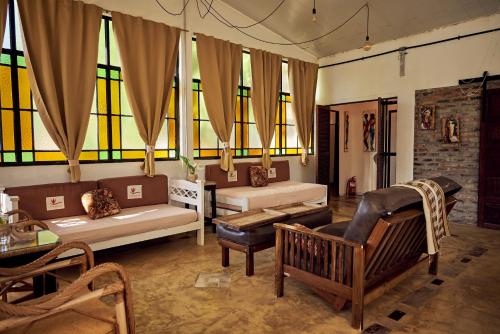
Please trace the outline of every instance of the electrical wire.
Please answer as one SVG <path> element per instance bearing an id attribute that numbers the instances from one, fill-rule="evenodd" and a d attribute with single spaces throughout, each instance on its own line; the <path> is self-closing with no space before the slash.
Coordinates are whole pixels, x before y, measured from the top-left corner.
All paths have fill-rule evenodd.
<path id="1" fill-rule="evenodd" d="M 252 27 L 265 21 L 277 11 L 286 0 L 283 0 L 264 18 L 254 23 L 247 26 L 238 26 L 232 23 L 221 14 L 216 9 L 213 5 L 213 0 L 209 2 L 206 0 L 196 0 L 198 9 L 199 16 L 203 19 L 206 15 L 210 14 L 219 22 L 229 28 L 235 29 L 247 36 L 258 41 L 269 44 L 286 46 L 307 44 L 316 41 L 332 34 L 340 29 L 353 19 L 354 17 L 366 7 L 369 14 L 369 7 L 367 2 L 362 6 L 343 22 L 339 25 L 333 28 L 317 37 L 307 40 L 299 42 L 275 42 L 260 38 L 248 33 L 243 30 Z M 178 13 L 169 12 L 158 0 L 155 0 L 158 5 L 167 13 L 171 15 L 182 15 L 186 7 L 190 0 L 186 1 L 182 10 Z M 206 13 L 202 15 L 199 3 L 200 2 L 205 7 Z"/>

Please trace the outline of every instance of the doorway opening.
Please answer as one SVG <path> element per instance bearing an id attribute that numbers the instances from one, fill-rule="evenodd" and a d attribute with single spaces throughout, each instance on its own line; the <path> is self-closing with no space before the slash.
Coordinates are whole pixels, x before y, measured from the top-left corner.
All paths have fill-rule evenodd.
<path id="1" fill-rule="evenodd" d="M 317 153 L 318 157 L 317 170 L 317 183 L 329 185 L 330 196 L 341 196 L 353 191 L 359 195 L 365 192 L 393 185 L 396 181 L 396 162 L 397 122 L 397 97 L 346 103 L 323 106 L 318 106 L 317 121 Z M 352 177 L 356 177 L 356 190 L 346 187 L 348 181 Z"/>

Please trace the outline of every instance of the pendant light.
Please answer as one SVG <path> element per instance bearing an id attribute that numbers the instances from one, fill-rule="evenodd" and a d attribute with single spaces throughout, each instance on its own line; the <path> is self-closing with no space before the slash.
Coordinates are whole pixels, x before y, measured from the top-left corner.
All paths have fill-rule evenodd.
<path id="1" fill-rule="evenodd" d="M 315 22 L 317 21 L 316 12 L 316 5 L 315 7 L 316 0 L 313 0 L 312 18 L 312 21 Z"/>
<path id="2" fill-rule="evenodd" d="M 367 8 L 367 12 L 366 31 L 366 35 L 365 42 L 362 47 L 365 51 L 369 51 L 372 48 L 373 44 L 370 40 L 369 33 L 369 21 L 370 13 L 369 4 L 367 2 L 366 6 Z"/>

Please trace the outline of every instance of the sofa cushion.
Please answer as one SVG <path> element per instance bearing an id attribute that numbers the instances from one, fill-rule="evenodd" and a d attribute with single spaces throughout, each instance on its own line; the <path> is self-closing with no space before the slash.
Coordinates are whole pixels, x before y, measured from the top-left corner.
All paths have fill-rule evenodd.
<path id="1" fill-rule="evenodd" d="M 102 179 L 97 181 L 99 188 L 108 188 L 112 191 L 115 198 L 118 202 L 121 208 L 126 208 L 149 205 L 162 204 L 168 204 L 168 179 L 166 175 L 157 175 L 153 177 L 141 176 L 133 176 L 110 178 Z"/>
<path id="2" fill-rule="evenodd" d="M 82 204 L 90 219 L 97 219 L 116 214 L 120 212 L 120 207 L 118 203 L 114 198 L 111 190 L 107 188 L 103 188 L 99 189 L 91 190 L 84 193 L 81 198 Z"/>
<path id="3" fill-rule="evenodd" d="M 268 187 L 258 188 L 249 186 L 232 188 L 216 189 L 217 202 L 234 204 L 234 201 L 243 202 L 248 202 L 248 209 L 266 208 L 280 205 L 310 201 L 317 201 L 326 197 L 327 189 L 326 185 L 307 183 L 292 181 L 282 181 L 284 182 L 269 183 Z"/>
<path id="4" fill-rule="evenodd" d="M 119 214 L 95 220 L 90 219 L 87 215 L 83 215 L 57 219 L 45 220 L 50 230 L 58 234 L 63 242 L 67 242 L 79 240 L 90 244 L 111 239 L 152 231 L 188 224 L 197 220 L 197 211 L 164 204 L 125 208 Z"/>
<path id="5" fill-rule="evenodd" d="M 217 184 L 217 188 L 239 187 L 246 186 L 251 186 L 249 172 L 250 166 L 261 166 L 261 163 L 253 162 L 254 163 L 247 162 L 243 163 L 238 163 L 234 164 L 235 169 L 237 172 L 237 180 L 229 182 L 228 179 L 228 172 L 221 170 L 219 163 L 205 166 L 205 179 L 209 181 L 215 181 Z M 270 183 L 290 180 L 290 169 L 288 160 L 284 160 L 282 161 L 272 161 L 272 168 L 276 168 L 276 178 L 269 178 Z"/>
<path id="6" fill-rule="evenodd" d="M 6 189 L 5 192 L 11 196 L 19 196 L 19 209 L 22 209 L 30 213 L 34 219 L 41 220 L 80 215 L 86 214 L 81 202 L 81 195 L 90 190 L 97 188 L 97 181 L 83 181 L 76 183 L 60 183 L 44 184 L 28 186 L 12 187 Z"/>
<path id="7" fill-rule="evenodd" d="M 415 190 L 403 187 L 392 187 L 390 188 L 385 188 L 365 193 L 351 222 L 346 229 L 344 236 L 345 239 L 356 241 L 364 244 L 368 239 L 379 218 L 391 213 L 415 207 L 422 207 L 422 198 Z M 460 190 L 461 186 L 452 180 L 448 178 L 440 176 L 441 177 L 429 178 L 439 184 L 442 188 L 446 196 L 452 196 Z"/>
<path id="8" fill-rule="evenodd" d="M 268 179 L 268 173 L 267 169 L 262 166 L 250 166 L 249 168 L 250 178 L 250 182 L 252 187 L 262 187 L 267 186 L 269 182 Z"/>

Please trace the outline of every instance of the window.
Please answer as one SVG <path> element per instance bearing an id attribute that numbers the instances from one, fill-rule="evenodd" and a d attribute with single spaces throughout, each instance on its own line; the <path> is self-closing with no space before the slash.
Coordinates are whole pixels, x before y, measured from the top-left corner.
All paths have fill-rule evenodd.
<path id="1" fill-rule="evenodd" d="M 257 157 L 262 155 L 262 147 L 255 122 L 251 101 L 251 87 L 252 83 L 250 54 L 244 50 L 242 57 L 242 65 L 236 105 L 236 115 L 230 142 L 234 157 Z M 220 156 L 222 149 L 222 145 L 215 134 L 210 124 L 203 97 L 196 48 L 196 43 L 193 39 L 192 45 L 193 81 L 193 108 L 194 158 L 215 158 Z M 299 144 L 291 109 L 291 99 L 288 87 L 288 69 L 287 62 L 282 63 L 282 86 L 276 119 L 275 135 L 271 143 L 270 151 L 271 155 L 299 155 L 302 151 Z"/>
<path id="2" fill-rule="evenodd" d="M 10 6 L 0 62 L 0 163 L 4 165 L 66 163 L 63 155 L 49 136 L 39 116 L 29 85 L 16 2 Z M 96 89 L 87 132 L 80 159 L 85 162 L 105 162 L 143 159 L 145 154 L 145 145 L 140 137 L 128 103 L 122 77 L 117 46 L 114 37 L 111 18 L 103 17 L 100 31 Z M 177 142 L 178 82 L 177 74 L 174 79 L 168 115 L 157 141 L 155 156 L 159 159 L 174 159 L 178 157 Z"/>

